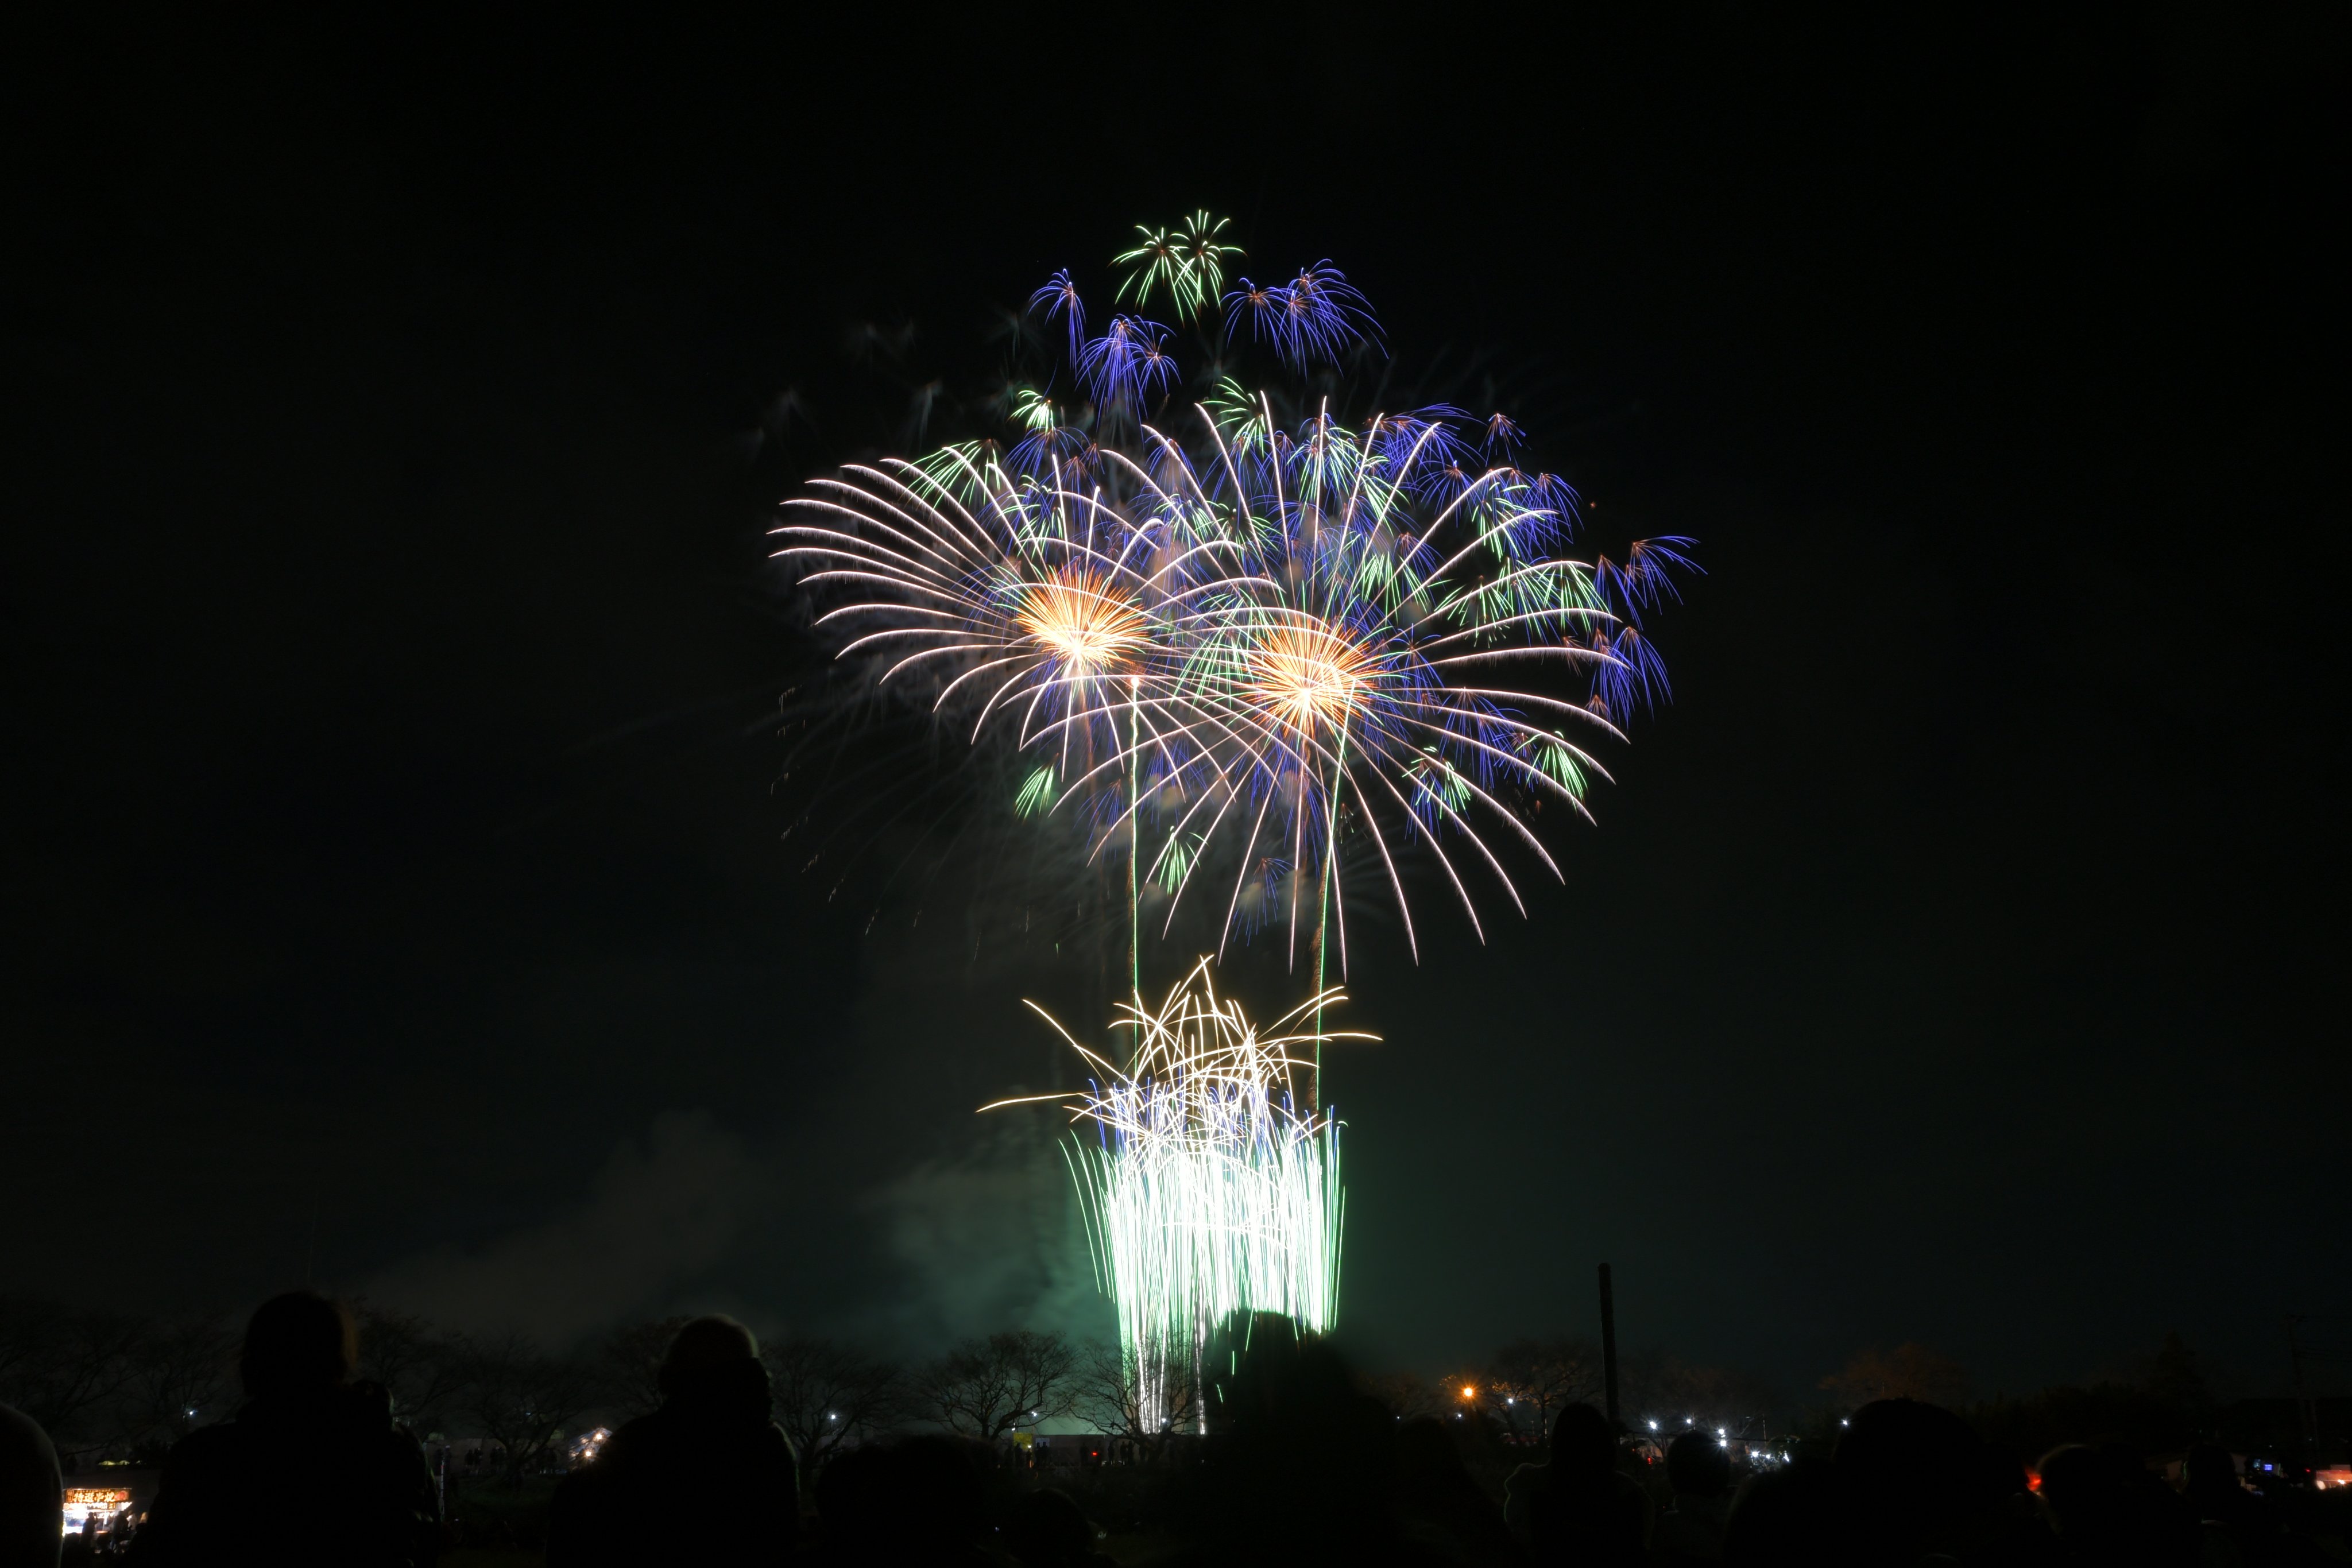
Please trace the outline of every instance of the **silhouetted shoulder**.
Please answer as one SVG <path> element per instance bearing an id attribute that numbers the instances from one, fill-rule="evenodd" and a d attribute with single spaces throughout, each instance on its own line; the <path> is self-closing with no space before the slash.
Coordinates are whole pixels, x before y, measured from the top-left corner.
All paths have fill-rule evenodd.
<path id="1" fill-rule="evenodd" d="M 168 1451 L 163 1473 L 163 1484 L 167 1489 L 174 1479 L 201 1475 L 237 1465 L 250 1444 L 250 1435 L 233 1421 L 224 1421 L 193 1430 L 174 1443 Z"/>

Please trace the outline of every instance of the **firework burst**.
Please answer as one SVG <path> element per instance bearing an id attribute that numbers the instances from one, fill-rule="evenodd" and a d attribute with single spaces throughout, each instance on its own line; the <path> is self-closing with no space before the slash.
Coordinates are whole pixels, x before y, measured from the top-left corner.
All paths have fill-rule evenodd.
<path id="1" fill-rule="evenodd" d="M 1675 597 L 1690 542 L 1675 537 L 1637 542 L 1621 561 L 1571 553 L 1584 523 L 1578 492 L 1562 477 L 1522 466 L 1517 423 L 1439 406 L 1342 421 L 1325 400 L 1303 418 L 1278 418 L 1273 395 L 1227 378 L 1186 399 L 1166 329 L 1128 314 L 1087 338 L 1080 292 L 1066 270 L 1035 294 L 1032 311 L 1066 328 L 1076 386 L 1091 401 L 1073 413 L 1034 389 L 1011 400 L 1021 434 L 851 470 L 793 501 L 778 554 L 802 566 L 804 582 L 850 591 L 820 622 L 855 629 L 841 651 L 886 653 L 879 681 L 923 683 L 936 711 L 965 713 L 974 741 L 994 726 L 1037 757 L 1019 796 L 1024 815 L 1068 814 L 1086 823 L 1094 853 L 1126 852 L 1132 889 L 1164 889 L 1163 936 L 1211 866 L 1233 868 L 1210 896 L 1225 941 L 1284 906 L 1294 964 L 1305 933 L 1321 974 L 1328 936 L 1346 972 L 1348 861 L 1383 884 L 1417 953 L 1401 855 L 1425 853 L 1483 936 L 1477 890 L 1483 883 L 1525 912 L 1506 854 L 1561 871 L 1528 821 L 1549 806 L 1585 817 L 1591 784 L 1608 776 L 1590 747 L 1669 689 L 1643 618 Z M 1294 373 L 1369 349 L 1378 329 L 1364 298 L 1327 261 L 1272 287 L 1242 280 L 1209 312 L 1230 247 L 1205 213 L 1172 230 L 1142 229 L 1120 297 L 1166 302 L 1217 336 L 1213 352 L 1259 340 Z"/>

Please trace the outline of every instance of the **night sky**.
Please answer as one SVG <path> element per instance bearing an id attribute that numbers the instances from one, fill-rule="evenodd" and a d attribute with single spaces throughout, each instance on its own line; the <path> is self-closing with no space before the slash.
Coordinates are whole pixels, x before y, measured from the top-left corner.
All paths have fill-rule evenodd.
<path id="1" fill-rule="evenodd" d="M 2340 13 L 2177 8 L 1993 26 L 1960 8 L 1900 25 L 1708 5 L 1534 36 L 1438 12 L 1403 30 L 1283 14 L 1159 13 L 1130 37 L 1067 10 L 962 35 L 820 36 L 777 6 L 759 26 L 657 36 L 140 28 L 11 50 L 8 412 L 6 1056 L 0 1286 L 151 1311 L 231 1311 L 301 1281 L 574 1340 L 626 1316 L 711 1306 L 919 1353 L 952 1333 L 1024 1323 L 1107 1334 L 1045 1118 L 971 1110 L 1058 1070 L 1024 995 L 1076 1016 L 1096 967 L 1009 936 L 983 853 L 867 897 L 803 869 L 776 713 L 821 667 L 764 537 L 776 500 L 840 459 L 904 444 L 918 389 L 940 381 L 942 423 L 986 381 L 995 315 L 1062 265 L 1099 279 L 1133 224 L 1215 208 L 1266 273 L 1330 256 L 1381 309 L 1400 386 L 1511 407 L 1611 531 L 1696 535 L 1707 574 L 1660 631 L 1676 696 L 1613 755 L 1594 829 L 1545 823 L 1569 885 L 1527 881 L 1528 922 L 1491 901 L 1486 946 L 1424 886 L 1422 961 L 1370 918 L 1358 938 L 1350 1021 L 1387 1039 L 1341 1056 L 1331 1088 L 1350 1126 L 1344 1334 L 1368 1364 L 1437 1371 L 1525 1332 L 1593 1332 L 1592 1265 L 1614 1263 L 1622 1337 L 1807 1390 L 1858 1347 L 1916 1339 L 1958 1358 L 1986 1393 L 2097 1375 L 2179 1330 L 2246 1393 L 2284 1387 L 2283 1312 L 2352 1346 L 2346 1193 L 2341 236 L 2346 48 Z M 1291 988 L 1264 942 L 1233 965 L 1254 998 Z"/>

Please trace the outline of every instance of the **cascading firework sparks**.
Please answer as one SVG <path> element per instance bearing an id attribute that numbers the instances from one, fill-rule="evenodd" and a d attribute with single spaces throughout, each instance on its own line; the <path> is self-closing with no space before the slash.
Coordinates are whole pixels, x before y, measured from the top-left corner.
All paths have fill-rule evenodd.
<path id="1" fill-rule="evenodd" d="M 1205 956 L 1156 1009 L 1127 1005 L 1113 1028 L 1132 1031 L 1125 1066 L 1080 1044 L 1044 1009 L 1029 1004 L 1077 1051 L 1096 1075 L 1090 1088 L 1075 1095 L 1029 1096 L 988 1106 L 1058 1101 L 1081 1126 L 1065 1147 L 1080 1197 L 1099 1283 L 1117 1306 L 1122 1350 L 1137 1372 L 1146 1430 L 1160 1430 L 1171 1410 L 1185 1407 L 1179 1381 L 1193 1379 L 1209 1333 L 1234 1312 L 1277 1312 L 1317 1332 L 1336 1322 L 1343 1209 L 1338 1121 L 1300 1102 L 1294 1075 L 1313 1062 L 1299 1053 L 1335 1040 L 1375 1037 L 1295 1027 L 1345 999 L 1337 990 L 1321 992 L 1261 1032 L 1236 1001 L 1218 997 Z"/>

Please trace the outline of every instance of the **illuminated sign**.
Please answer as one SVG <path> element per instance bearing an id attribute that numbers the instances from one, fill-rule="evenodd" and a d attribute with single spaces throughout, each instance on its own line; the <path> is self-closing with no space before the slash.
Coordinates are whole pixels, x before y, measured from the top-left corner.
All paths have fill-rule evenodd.
<path id="1" fill-rule="evenodd" d="M 111 1509 L 129 1504 L 132 1495 L 129 1489 L 87 1488 L 74 1488 L 66 1490 L 63 1500 L 68 1507 L 98 1508 Z"/>

